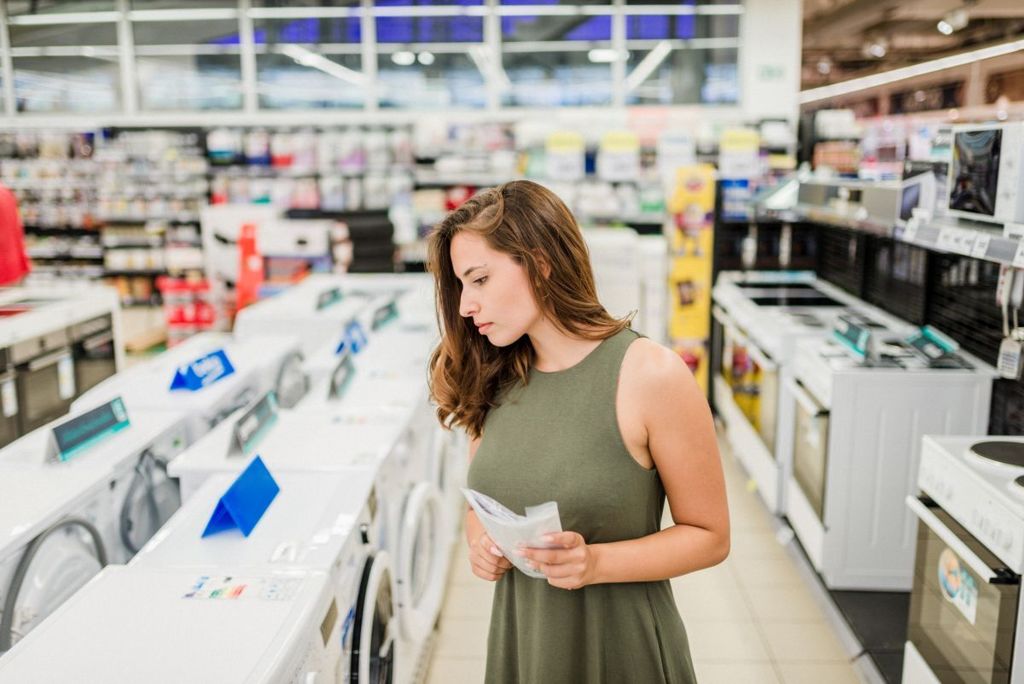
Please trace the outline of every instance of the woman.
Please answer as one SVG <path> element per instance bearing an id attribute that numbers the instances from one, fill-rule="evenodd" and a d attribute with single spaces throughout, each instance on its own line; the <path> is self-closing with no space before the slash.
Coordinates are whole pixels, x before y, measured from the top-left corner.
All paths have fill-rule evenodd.
<path id="1" fill-rule="evenodd" d="M 533 579 L 515 569 L 492 542 L 471 510 L 465 520 L 473 574 L 496 583 L 486 664 L 487 683 L 608 682 L 678 683 L 695 681 L 685 632 L 667 579 L 721 563 L 729 551 L 729 524 L 722 472 L 709 407 L 687 367 L 674 353 L 629 330 L 627 320 L 616 320 L 599 304 L 585 243 L 571 213 L 553 193 L 530 181 L 517 181 L 480 193 L 447 216 L 430 235 L 429 257 L 436 284 L 443 337 L 431 360 L 431 388 L 442 424 L 465 427 L 471 438 L 468 485 L 520 513 L 528 506 L 556 500 L 564 532 L 541 541 L 548 547 L 517 551 L 548 580 Z M 666 495 L 675 525 L 659 530 Z"/>

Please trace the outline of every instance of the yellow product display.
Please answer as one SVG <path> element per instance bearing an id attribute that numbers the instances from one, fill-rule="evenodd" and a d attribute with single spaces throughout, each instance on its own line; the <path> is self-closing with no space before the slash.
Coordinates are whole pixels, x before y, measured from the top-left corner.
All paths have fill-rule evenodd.
<path id="1" fill-rule="evenodd" d="M 706 338 L 698 338 L 696 339 L 673 339 L 671 343 L 672 349 L 680 356 L 690 369 L 702 390 L 707 391 L 708 385 L 708 355 Z"/>

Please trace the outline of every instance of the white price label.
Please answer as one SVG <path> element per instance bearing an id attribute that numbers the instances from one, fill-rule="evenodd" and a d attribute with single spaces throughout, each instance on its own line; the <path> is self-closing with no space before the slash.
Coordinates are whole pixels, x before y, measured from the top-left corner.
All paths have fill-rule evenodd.
<path id="1" fill-rule="evenodd" d="M 18 406 L 15 381 L 12 379 L 3 382 L 0 386 L 0 406 L 2 406 L 2 412 L 4 417 L 9 418 L 15 416 L 18 411 Z"/>
<path id="2" fill-rule="evenodd" d="M 907 222 L 906 226 L 903 232 L 902 237 L 903 241 L 908 242 L 913 242 L 915 241 L 919 225 L 919 221 L 915 218 L 911 218 Z"/>
<path id="3" fill-rule="evenodd" d="M 991 236 L 983 234 L 980 234 L 975 240 L 971 250 L 971 256 L 977 258 L 983 258 L 986 254 L 991 241 Z"/>
<path id="4" fill-rule="evenodd" d="M 57 366 L 58 374 L 58 385 L 60 398 L 65 400 L 70 399 L 75 395 L 75 384 L 73 360 L 69 355 L 60 359 Z"/>
<path id="5" fill-rule="evenodd" d="M 1018 245 L 1012 264 L 1015 267 L 1020 268 L 1024 268 L 1024 240 L 1022 240 Z"/>

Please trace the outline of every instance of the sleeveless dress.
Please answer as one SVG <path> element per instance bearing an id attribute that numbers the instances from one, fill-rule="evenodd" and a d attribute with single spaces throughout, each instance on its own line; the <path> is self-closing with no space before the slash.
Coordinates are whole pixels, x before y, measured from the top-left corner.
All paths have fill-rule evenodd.
<path id="1" fill-rule="evenodd" d="M 525 507 L 557 500 L 563 530 L 579 532 L 588 543 L 613 542 L 643 537 L 659 530 L 666 495 L 657 471 L 645 469 L 630 456 L 619 431 L 615 404 L 619 372 L 627 348 L 639 335 L 627 329 L 605 340 L 578 364 L 562 371 L 548 373 L 532 370 L 527 385 L 514 387 L 487 416 L 480 445 L 468 472 L 468 485 L 523 515 Z M 544 579 L 532 579 L 513 567 L 496 582 L 488 643 L 486 684 L 605 683 L 681 684 L 695 682 L 686 634 L 668 581 L 590 585 L 573 591 L 551 587 Z"/>

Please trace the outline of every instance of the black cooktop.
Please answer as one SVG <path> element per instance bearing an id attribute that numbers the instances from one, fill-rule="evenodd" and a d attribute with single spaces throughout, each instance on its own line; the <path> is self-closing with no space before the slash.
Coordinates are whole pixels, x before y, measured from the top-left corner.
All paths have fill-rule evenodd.
<path id="1" fill-rule="evenodd" d="M 739 282 L 735 286 L 746 289 L 770 289 L 783 288 L 793 290 L 817 290 L 812 283 L 796 282 Z"/>
<path id="2" fill-rule="evenodd" d="M 782 295 L 775 296 L 766 296 L 752 297 L 751 301 L 759 306 L 813 307 L 841 307 L 843 304 L 829 297 L 822 295 L 789 297 Z"/>
<path id="3" fill-rule="evenodd" d="M 992 440 L 977 443 L 971 446 L 971 450 L 974 454 L 982 458 L 1007 465 L 1024 468 L 1024 443 Z M 1016 481 L 1021 484 L 1023 476 Z"/>

